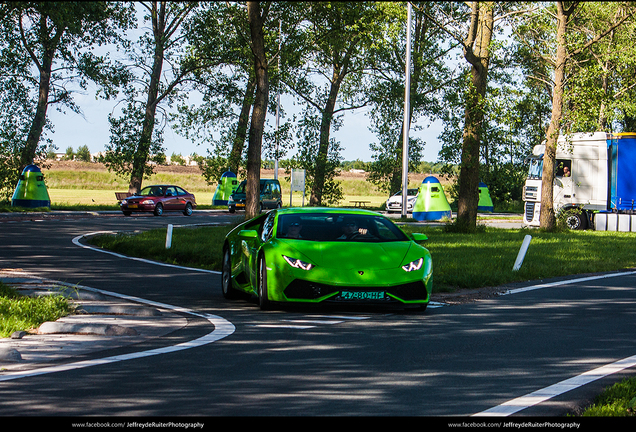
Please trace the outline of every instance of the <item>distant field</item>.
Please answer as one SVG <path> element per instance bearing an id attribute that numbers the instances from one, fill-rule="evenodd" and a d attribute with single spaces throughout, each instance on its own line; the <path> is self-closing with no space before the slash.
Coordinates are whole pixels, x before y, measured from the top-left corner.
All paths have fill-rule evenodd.
<path id="1" fill-rule="evenodd" d="M 53 162 L 50 168 L 42 169 L 52 205 L 116 205 L 115 192 L 123 192 L 128 190 L 128 180 L 108 171 L 102 164 L 70 161 Z M 160 166 L 151 178 L 144 181 L 144 185 L 163 183 L 176 184 L 195 194 L 198 205 L 210 205 L 217 185 L 208 185 L 197 167 L 171 166 Z M 388 197 L 386 193 L 381 192 L 373 185 L 365 180 L 365 173 L 353 173 L 345 172 L 338 178 L 343 188 L 344 198 L 339 205 L 352 206 L 351 201 L 369 201 L 368 206 L 374 208 L 381 207 Z M 283 205 L 287 207 L 290 203 L 290 183 L 282 169 L 279 173 L 283 196 Z M 417 187 L 427 175 L 421 174 L 410 174 L 410 187 Z M 301 193 L 294 193 L 291 205 L 300 206 L 303 201 Z M 274 170 L 262 170 L 261 178 L 274 178 Z M 450 184 L 448 180 L 438 177 L 443 185 Z M 306 195 L 304 203 L 308 203 L 309 195 Z"/>

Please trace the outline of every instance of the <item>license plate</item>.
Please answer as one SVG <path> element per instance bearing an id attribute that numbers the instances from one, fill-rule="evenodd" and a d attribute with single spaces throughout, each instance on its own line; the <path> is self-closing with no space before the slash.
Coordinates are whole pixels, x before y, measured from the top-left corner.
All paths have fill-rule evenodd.
<path id="1" fill-rule="evenodd" d="M 136 204 L 130 204 L 129 203 L 128 208 L 136 208 L 139 206 Z"/>
<path id="2" fill-rule="evenodd" d="M 241 203 L 237 203 L 236 206 L 237 207 L 245 207 L 245 204 Z"/>
<path id="3" fill-rule="evenodd" d="M 344 300 L 383 300 L 385 297 L 385 292 L 383 291 L 359 292 L 343 291 L 341 293 L 341 298 Z"/>

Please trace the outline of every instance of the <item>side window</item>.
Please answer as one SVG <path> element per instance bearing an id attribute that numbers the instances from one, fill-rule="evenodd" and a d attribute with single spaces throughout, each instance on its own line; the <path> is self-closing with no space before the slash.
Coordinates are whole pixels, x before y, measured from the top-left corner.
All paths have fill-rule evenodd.
<path id="1" fill-rule="evenodd" d="M 556 162 L 556 176 L 559 177 L 570 177 L 571 175 L 571 160 L 557 159 Z"/>
<path id="2" fill-rule="evenodd" d="M 275 219 L 276 212 L 272 210 L 267 216 L 263 224 L 263 226 L 261 236 L 261 240 L 264 242 L 268 241 L 272 236 L 273 232 L 273 228 Z"/>

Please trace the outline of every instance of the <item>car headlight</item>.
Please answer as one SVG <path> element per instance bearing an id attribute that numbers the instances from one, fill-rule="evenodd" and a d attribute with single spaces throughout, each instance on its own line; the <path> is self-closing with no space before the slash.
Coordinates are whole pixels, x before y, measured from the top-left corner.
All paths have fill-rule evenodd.
<path id="1" fill-rule="evenodd" d="M 125 199 L 121 201 L 121 203 L 122 205 L 126 205 L 127 204 L 127 200 Z"/>
<path id="2" fill-rule="evenodd" d="M 424 258 L 420 258 L 417 260 L 415 260 L 406 265 L 402 266 L 402 269 L 407 272 L 415 271 L 420 270 L 424 262 Z"/>
<path id="3" fill-rule="evenodd" d="M 154 201 L 150 199 L 146 200 L 145 200 L 141 202 L 141 204 L 146 205 L 150 205 L 154 204 Z"/>
<path id="4" fill-rule="evenodd" d="M 310 270 L 314 267 L 313 264 L 305 262 L 301 260 L 293 258 L 288 257 L 283 255 L 283 257 L 288 264 L 293 267 L 296 268 L 308 271 L 309 270 Z"/>

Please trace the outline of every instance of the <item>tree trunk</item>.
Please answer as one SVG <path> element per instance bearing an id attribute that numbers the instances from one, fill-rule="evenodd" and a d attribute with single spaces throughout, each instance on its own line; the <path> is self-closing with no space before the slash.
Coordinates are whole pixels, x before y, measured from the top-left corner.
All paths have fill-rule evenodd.
<path id="1" fill-rule="evenodd" d="M 237 175 L 246 138 L 249 121 L 249 115 L 254 96 L 254 91 L 256 87 L 255 77 L 250 74 L 243 101 L 241 112 L 239 116 L 236 133 L 231 152 L 228 161 L 228 169 Z"/>
<path id="2" fill-rule="evenodd" d="M 555 170 L 557 139 L 559 135 L 561 123 L 563 104 L 563 97 L 565 81 L 565 68 L 568 57 L 566 42 L 566 26 L 570 15 L 573 11 L 573 7 L 565 11 L 562 2 L 556 2 L 557 6 L 557 45 L 552 102 L 552 108 L 551 121 L 548 128 L 543 163 L 540 220 L 540 227 L 552 231 L 556 226 L 556 219 L 553 201 L 553 189 Z"/>
<path id="3" fill-rule="evenodd" d="M 319 141 L 320 139 L 318 154 L 316 160 L 315 170 L 309 206 L 318 206 L 322 205 L 322 192 L 324 187 L 330 140 L 330 129 L 333 118 L 337 96 L 344 75 L 339 72 L 339 70 L 334 69 L 333 77 L 327 102 L 322 112 Z"/>
<path id="4" fill-rule="evenodd" d="M 471 85 L 466 102 L 464 131 L 459 182 L 458 210 L 456 224 L 467 231 L 473 231 L 476 227 L 480 175 L 479 168 L 480 146 L 484 116 L 483 107 L 487 86 L 489 59 L 490 54 L 489 47 L 491 42 L 494 22 L 493 3 L 474 2 L 471 17 L 471 28 L 468 40 L 465 44 L 464 55 L 466 59 L 471 65 Z"/>
<path id="5" fill-rule="evenodd" d="M 259 212 L 261 149 L 267 108 L 269 88 L 268 71 L 268 64 L 265 53 L 263 29 L 263 21 L 259 2 L 249 1 L 247 5 L 248 18 L 250 28 L 256 84 L 255 98 L 250 126 L 247 163 L 246 194 L 246 219 L 256 216 Z"/>
<path id="6" fill-rule="evenodd" d="M 137 193 L 141 188 L 144 175 L 145 167 L 148 161 L 154 128 L 158 94 L 164 58 L 164 35 L 166 23 L 166 2 L 161 2 L 159 11 L 153 10 L 153 17 L 152 17 L 155 48 L 152 68 L 141 135 L 138 146 L 133 157 L 133 162 L 129 187 L 129 193 Z"/>
<path id="7" fill-rule="evenodd" d="M 41 137 L 44 126 L 46 122 L 46 117 L 48 105 L 48 99 L 50 88 L 51 71 L 53 58 L 54 49 L 48 49 L 44 54 L 43 62 L 40 69 L 40 73 L 38 99 L 36 110 L 29 132 L 26 143 L 21 153 L 20 172 L 29 164 L 33 163 Z"/>
<path id="8" fill-rule="evenodd" d="M 64 33 L 64 28 L 56 29 L 51 39 L 47 39 L 50 32 L 54 30 L 47 27 L 46 17 L 41 17 L 40 28 L 40 37 L 44 46 L 44 50 L 42 54 L 42 60 L 39 66 L 39 72 L 40 76 L 39 80 L 38 99 L 35 116 L 34 116 L 25 145 L 21 152 L 20 165 L 20 173 L 28 165 L 32 163 L 35 158 L 37 150 L 46 121 L 50 88 L 52 66 L 56 50 L 62 34 Z"/>

